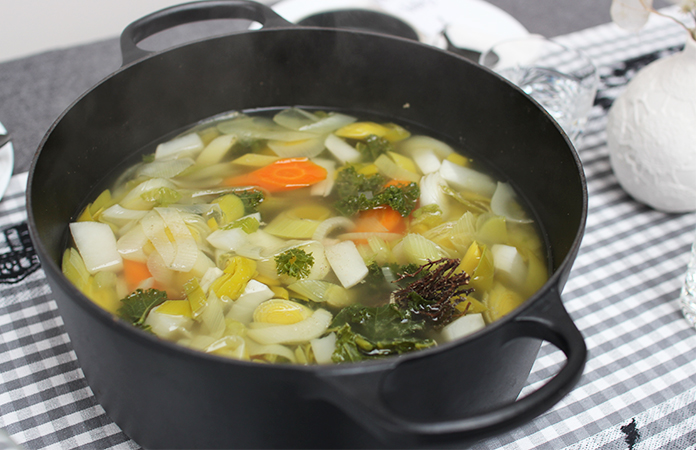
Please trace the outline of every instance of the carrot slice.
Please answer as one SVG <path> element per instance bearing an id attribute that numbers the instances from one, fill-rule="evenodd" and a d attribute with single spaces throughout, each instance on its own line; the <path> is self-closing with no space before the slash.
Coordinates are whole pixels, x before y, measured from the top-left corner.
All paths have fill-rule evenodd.
<path id="1" fill-rule="evenodd" d="M 224 183 L 229 186 L 257 186 L 270 192 L 276 192 L 296 189 L 313 185 L 327 178 L 327 170 L 305 158 L 288 158 L 278 160 L 266 166 L 249 173 L 233 177 L 227 178 Z"/>
<path id="2" fill-rule="evenodd" d="M 404 233 L 406 229 L 406 220 L 396 211 L 388 206 L 383 206 L 377 208 L 361 212 L 356 221 L 356 228 L 351 232 L 377 232 Z M 384 228 L 379 230 L 375 229 L 376 224 Z"/>
<path id="3" fill-rule="evenodd" d="M 392 179 L 386 183 L 383 187 L 385 189 L 391 186 L 395 186 L 401 188 L 401 187 L 405 187 L 412 183 L 411 181 L 394 179 Z"/>
<path id="4" fill-rule="evenodd" d="M 123 265 L 124 277 L 129 291 L 133 291 L 145 280 L 152 277 L 152 275 L 149 270 L 146 263 L 125 259 L 123 259 Z"/>

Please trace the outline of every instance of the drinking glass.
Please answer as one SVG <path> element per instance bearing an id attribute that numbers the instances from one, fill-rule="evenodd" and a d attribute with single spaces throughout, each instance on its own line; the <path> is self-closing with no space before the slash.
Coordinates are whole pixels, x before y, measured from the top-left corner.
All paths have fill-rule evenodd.
<path id="1" fill-rule="evenodd" d="M 494 71 L 522 89 L 527 94 L 537 101 L 556 121 L 573 141 L 577 140 L 583 129 L 590 111 L 593 105 L 599 82 L 597 70 L 592 61 L 579 51 L 567 47 L 538 35 L 498 42 L 480 55 L 479 64 Z"/>

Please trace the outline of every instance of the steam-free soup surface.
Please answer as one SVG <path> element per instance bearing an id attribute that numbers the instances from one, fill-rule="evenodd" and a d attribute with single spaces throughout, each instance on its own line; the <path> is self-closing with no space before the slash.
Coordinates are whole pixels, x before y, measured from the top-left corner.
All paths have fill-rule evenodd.
<path id="1" fill-rule="evenodd" d="M 435 138 L 413 134 L 397 124 L 366 121 L 349 115 L 291 108 L 269 117 L 234 114 L 201 124 L 158 146 L 139 163 L 127 169 L 111 187 L 92 200 L 70 227 L 73 245 L 64 252 L 63 273 L 88 297 L 111 313 L 159 337 L 201 351 L 237 359 L 271 363 L 328 364 L 375 359 L 426 348 L 471 334 L 513 310 L 545 283 L 548 275 L 545 251 L 536 228 L 510 186 L 487 175 L 471 160 Z"/>

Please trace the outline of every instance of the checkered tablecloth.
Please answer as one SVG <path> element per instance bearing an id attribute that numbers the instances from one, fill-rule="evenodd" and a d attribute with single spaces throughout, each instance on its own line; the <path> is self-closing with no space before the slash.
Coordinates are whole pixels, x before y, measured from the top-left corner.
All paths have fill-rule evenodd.
<path id="1" fill-rule="evenodd" d="M 619 187 L 610 167 L 605 140 L 606 111 L 636 70 L 655 59 L 680 50 L 687 36 L 683 30 L 669 21 L 652 20 L 641 34 L 627 34 L 610 23 L 557 39 L 588 54 L 600 68 L 602 85 L 585 134 L 577 146 L 587 176 L 589 192 L 589 214 L 585 238 L 562 297 L 566 307 L 585 337 L 590 354 L 586 369 L 577 387 L 551 410 L 518 429 L 475 444 L 475 450 L 516 449 L 677 449 L 696 448 L 696 333 L 681 315 L 678 299 L 696 223 L 694 214 L 662 214 L 635 202 Z M 118 449 L 139 449 L 108 417 L 95 399 L 79 367 L 44 276 L 26 235 L 26 216 L 24 200 L 26 173 L 14 176 L 5 197 L 0 204 L 0 295 L 0 427 L 17 443 L 27 449 L 107 448 Z M 558 370 L 565 359 L 552 345 L 543 345 L 524 391 L 534 391 Z M 10 447 L 0 432 L 0 450 Z"/>

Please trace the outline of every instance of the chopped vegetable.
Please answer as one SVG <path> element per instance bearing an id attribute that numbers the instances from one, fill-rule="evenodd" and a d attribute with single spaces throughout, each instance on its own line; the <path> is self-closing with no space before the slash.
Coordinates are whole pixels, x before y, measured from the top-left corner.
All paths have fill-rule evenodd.
<path id="1" fill-rule="evenodd" d="M 515 285 L 523 284 L 527 274 L 527 267 L 522 257 L 516 247 L 500 244 L 496 244 L 491 247 L 496 274 L 500 276 L 503 281 Z"/>
<path id="2" fill-rule="evenodd" d="M 340 137 L 347 138 L 364 140 L 370 138 L 371 136 L 378 137 L 383 136 L 390 132 L 389 128 L 374 122 L 356 122 L 345 126 L 335 131 L 335 134 Z"/>
<path id="3" fill-rule="evenodd" d="M 317 338 L 310 341 L 312 351 L 315 359 L 318 364 L 328 364 L 332 363 L 332 355 L 336 346 L 336 333 L 330 333 L 321 338 Z"/>
<path id="4" fill-rule="evenodd" d="M 468 314 L 457 319 L 442 329 L 442 335 L 445 341 L 452 341 L 463 337 L 473 333 L 485 327 L 485 323 L 482 314 Z"/>
<path id="5" fill-rule="evenodd" d="M 144 323 L 150 311 L 155 307 L 163 303 L 167 300 L 167 293 L 156 289 L 150 289 L 146 290 L 138 289 L 121 300 L 122 305 L 118 312 L 119 316 L 133 325 L 137 327 L 146 330 L 150 328 Z"/>
<path id="6" fill-rule="evenodd" d="M 190 156 L 199 152 L 205 147 L 201 139 L 197 133 L 191 133 L 158 145 L 155 154 L 155 160 L 158 160 L 172 158 L 178 158 L 184 156 Z"/>
<path id="7" fill-rule="evenodd" d="M 113 271 L 119 271 L 123 268 L 122 258 L 118 251 L 116 239 L 112 230 L 108 225 L 96 222 L 91 222 L 75 222 L 70 224 L 70 230 L 74 241 L 86 267 L 87 271 L 91 274 L 104 270 Z"/>
<path id="8" fill-rule="evenodd" d="M 335 332 L 337 337 L 335 350 L 331 358 L 336 363 L 353 362 L 383 357 L 396 354 L 404 353 L 433 346 L 435 342 L 431 339 L 417 336 L 418 332 L 424 330 L 425 321 L 419 320 L 411 320 L 411 312 L 394 304 L 389 304 L 377 307 L 369 307 L 361 305 L 351 305 L 341 310 L 331 323 L 329 330 Z"/>
<path id="9" fill-rule="evenodd" d="M 124 259 L 123 264 L 124 277 L 130 292 L 134 290 L 145 280 L 152 277 L 152 275 L 149 270 L 146 263 Z"/>
<path id="10" fill-rule="evenodd" d="M 245 215 L 245 206 L 243 200 L 238 196 L 234 194 L 226 194 L 212 201 L 213 203 L 218 204 L 223 214 L 223 219 L 221 225 L 223 225 L 237 220 Z"/>
<path id="11" fill-rule="evenodd" d="M 350 167 L 339 172 L 336 182 L 336 189 L 339 199 L 334 206 L 343 216 L 352 216 L 360 212 L 386 205 L 397 211 L 404 217 L 410 214 L 414 208 L 420 194 L 420 189 L 416 183 L 385 186 L 385 179 L 380 175 L 365 176 L 356 172 L 354 168 Z"/>
<path id="12" fill-rule="evenodd" d="M 460 166 L 445 159 L 440 168 L 440 175 L 450 184 L 460 189 L 469 190 L 489 198 L 494 194 L 497 185 L 491 177 L 480 172 L 469 168 Z"/>
<path id="13" fill-rule="evenodd" d="M 274 297 L 274 292 L 266 285 L 255 280 L 250 280 L 244 290 L 244 291 L 232 305 L 227 315 L 227 318 L 235 320 L 245 324 L 252 321 L 254 311 L 261 303 Z"/>
<path id="14" fill-rule="evenodd" d="M 321 280 L 300 280 L 296 282 L 288 285 L 288 289 L 305 297 L 315 302 L 325 302 L 331 306 L 336 307 L 343 307 L 353 303 L 353 299 L 348 290 L 333 283 Z"/>
<path id="15" fill-rule="evenodd" d="M 326 248 L 325 253 L 331 267 L 341 283 L 345 288 L 349 288 L 360 282 L 367 274 L 368 270 L 353 241 L 344 241 L 340 243 Z"/>
<path id="16" fill-rule="evenodd" d="M 255 261 L 239 256 L 237 256 L 229 260 L 224 271 L 224 275 L 217 279 L 210 287 L 215 293 L 219 297 L 225 296 L 235 301 L 244 291 L 249 281 L 253 277 L 256 270 L 256 265 Z"/>
<path id="17" fill-rule="evenodd" d="M 300 248 L 292 248 L 276 256 L 275 259 L 278 275 L 284 274 L 299 279 L 305 278 L 309 275 L 314 262 L 314 257 Z"/>
<path id="18" fill-rule="evenodd" d="M 312 158 L 320 154 L 325 148 L 324 142 L 325 138 L 323 136 L 294 141 L 268 141 L 267 145 L 275 154 L 281 158 L 301 158 L 303 157 Z"/>
<path id="19" fill-rule="evenodd" d="M 198 156 L 195 163 L 202 166 L 210 166 L 220 162 L 228 153 L 237 141 L 237 135 L 223 135 L 215 138 L 206 146 Z"/>
<path id="20" fill-rule="evenodd" d="M 171 178 L 180 174 L 195 164 L 194 160 L 190 158 L 182 158 L 178 159 L 156 160 L 152 162 L 144 164 L 137 170 L 137 174 L 141 176 L 153 178 L 159 177 L 164 178 Z"/>
<path id="21" fill-rule="evenodd" d="M 375 232 L 403 233 L 406 228 L 406 222 L 400 213 L 388 206 L 381 206 L 376 208 L 360 212 L 356 218 L 354 233 Z"/>
<path id="22" fill-rule="evenodd" d="M 254 189 L 250 189 L 248 190 L 238 191 L 234 194 L 241 199 L 244 205 L 245 210 L 245 214 L 251 214 L 257 211 L 257 209 L 262 202 L 264 201 L 265 197 L 264 193 L 262 191 Z"/>
<path id="23" fill-rule="evenodd" d="M 323 335 L 330 323 L 333 315 L 324 309 L 318 309 L 308 318 L 296 323 L 287 325 L 279 325 L 255 328 L 250 328 L 247 333 L 250 338 L 261 344 L 290 344 L 310 341 Z"/>
<path id="24" fill-rule="evenodd" d="M 381 174 L 382 174 L 388 178 L 400 180 L 407 180 L 416 183 L 420 181 L 421 176 L 402 167 L 395 163 L 390 157 L 384 154 L 377 158 L 374 162 Z"/>
<path id="25" fill-rule="evenodd" d="M 327 136 L 324 143 L 325 147 L 342 163 L 354 163 L 360 161 L 362 157 L 362 154 L 352 146 L 332 133 Z"/>
<path id="26" fill-rule="evenodd" d="M 270 192 L 276 192 L 301 188 L 313 185 L 325 179 L 327 175 L 326 169 L 304 158 L 290 158 L 278 160 L 267 166 L 247 174 L 229 178 L 224 183 L 229 186 L 258 186 Z"/>
<path id="27" fill-rule="evenodd" d="M 504 217 L 511 222 L 524 223 L 529 223 L 533 221 L 527 217 L 525 212 L 519 205 L 515 198 L 514 190 L 506 183 L 498 182 L 496 189 L 491 199 L 491 210 L 496 214 Z"/>
<path id="28" fill-rule="evenodd" d="M 305 306 L 291 300 L 277 299 L 270 299 L 258 305 L 253 314 L 253 321 L 257 322 L 286 325 L 300 322 L 308 318 L 312 314 L 312 310 Z"/>
<path id="29" fill-rule="evenodd" d="M 385 155 L 393 150 L 393 146 L 388 140 L 372 134 L 365 138 L 365 142 L 358 142 L 355 149 L 362 154 L 362 160 L 370 162 L 376 161 L 380 156 Z"/>

